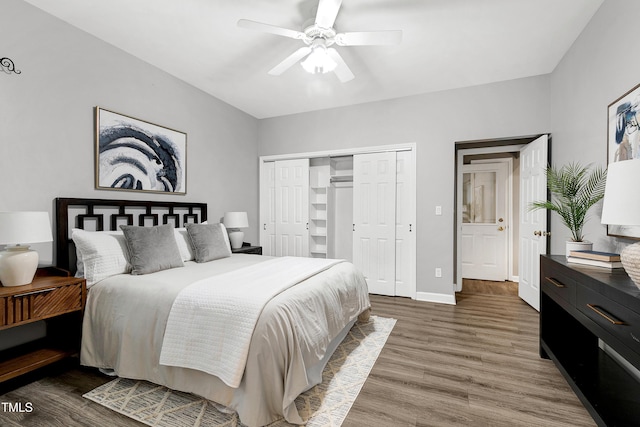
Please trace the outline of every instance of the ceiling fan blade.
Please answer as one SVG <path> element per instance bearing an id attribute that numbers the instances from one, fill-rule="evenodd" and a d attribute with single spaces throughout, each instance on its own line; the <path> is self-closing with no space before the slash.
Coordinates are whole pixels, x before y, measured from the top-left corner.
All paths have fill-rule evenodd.
<path id="1" fill-rule="evenodd" d="M 333 27 L 335 21 L 341 4 L 342 0 L 319 0 L 319 2 L 315 22 L 315 24 L 322 28 L 328 29 Z"/>
<path id="2" fill-rule="evenodd" d="M 258 22 L 245 19 L 240 19 L 237 23 L 238 27 L 274 34 L 295 39 L 303 39 L 305 35 L 302 32 L 298 31 L 275 26 L 268 24 Z"/>
<path id="3" fill-rule="evenodd" d="M 268 74 L 276 76 L 281 74 L 292 66 L 310 53 L 311 53 L 311 48 L 307 46 L 300 48 L 293 53 L 269 71 Z"/>
<path id="4" fill-rule="evenodd" d="M 347 82 L 351 80 L 355 77 L 354 75 L 342 58 L 338 52 L 333 48 L 328 48 L 327 51 L 330 57 L 335 61 L 337 65 L 334 71 L 339 80 L 343 83 Z"/>
<path id="5" fill-rule="evenodd" d="M 384 31 L 354 32 L 340 33 L 336 35 L 335 40 L 337 45 L 344 46 L 378 45 L 392 45 L 399 44 L 402 39 L 402 30 L 386 30 Z"/>

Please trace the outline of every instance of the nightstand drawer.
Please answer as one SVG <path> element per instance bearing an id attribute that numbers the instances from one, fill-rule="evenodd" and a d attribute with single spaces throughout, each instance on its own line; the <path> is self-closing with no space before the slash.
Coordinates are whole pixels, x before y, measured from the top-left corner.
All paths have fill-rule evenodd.
<path id="1" fill-rule="evenodd" d="M 609 333 L 617 338 L 634 351 L 640 353 L 640 314 L 637 313 L 585 287 L 579 287 L 577 294 L 577 308 L 599 326 Z"/>
<path id="2" fill-rule="evenodd" d="M 70 312 L 81 310 L 83 303 L 83 291 L 82 282 L 59 286 L 55 286 L 47 287 L 42 289 L 30 290 L 0 299 L 0 328 L 35 321 Z"/>

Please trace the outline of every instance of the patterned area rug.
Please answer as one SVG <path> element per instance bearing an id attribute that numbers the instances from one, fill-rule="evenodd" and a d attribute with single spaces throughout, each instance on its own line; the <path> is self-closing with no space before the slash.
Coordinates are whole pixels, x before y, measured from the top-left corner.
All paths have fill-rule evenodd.
<path id="1" fill-rule="evenodd" d="M 355 325 L 331 357 L 324 370 L 322 383 L 299 396 L 296 400 L 296 405 L 308 427 L 340 426 L 349 411 L 395 324 L 395 319 L 371 316 L 369 322 Z M 220 406 L 194 395 L 175 391 L 148 382 L 118 378 L 85 394 L 84 397 L 145 424 L 156 427 L 243 427 L 235 412 L 229 413 L 219 410 Z M 292 425 L 283 420 L 271 423 L 269 427 L 283 427 Z"/>

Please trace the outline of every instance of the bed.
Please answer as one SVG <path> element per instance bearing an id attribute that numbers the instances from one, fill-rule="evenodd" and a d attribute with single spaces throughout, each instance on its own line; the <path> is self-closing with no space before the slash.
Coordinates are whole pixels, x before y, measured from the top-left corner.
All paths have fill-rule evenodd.
<path id="1" fill-rule="evenodd" d="M 363 276 L 351 263 L 301 258 L 286 259 L 244 254 L 215 257 L 227 250 L 220 244 L 206 254 L 214 260 L 203 261 L 198 243 L 202 233 L 226 233 L 220 224 L 199 225 L 207 220 L 207 205 L 201 203 L 163 202 L 58 198 L 56 202 L 56 265 L 85 275 L 89 288 L 83 323 L 81 363 L 121 377 L 145 380 L 177 390 L 197 394 L 237 412 L 242 422 L 249 426 L 265 425 L 283 417 L 290 423 L 303 424 L 293 401 L 298 395 L 321 382 L 323 369 L 330 356 L 358 318 L 367 319 L 370 307 L 367 286 Z M 170 233 L 175 238 L 182 264 L 139 274 L 130 274 L 141 269 L 136 261 L 135 241 L 130 234 Z M 93 252 L 87 252 L 85 239 L 94 242 L 103 239 L 111 245 L 97 244 Z M 112 271 L 105 275 L 103 265 Z M 152 251 L 155 258 L 165 257 Z M 245 343 L 246 329 L 251 331 Z M 82 255 L 79 263 L 75 253 Z"/>

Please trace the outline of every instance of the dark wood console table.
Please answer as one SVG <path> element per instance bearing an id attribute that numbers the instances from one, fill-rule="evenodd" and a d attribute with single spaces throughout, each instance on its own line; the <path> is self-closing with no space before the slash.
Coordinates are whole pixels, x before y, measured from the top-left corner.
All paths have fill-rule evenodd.
<path id="1" fill-rule="evenodd" d="M 611 270 L 568 263 L 565 256 L 543 255 L 541 259 L 540 348 L 541 357 L 551 358 L 599 426 L 640 426 L 640 380 L 602 348 L 609 346 L 636 369 L 640 369 L 640 290 L 622 269 Z"/>

